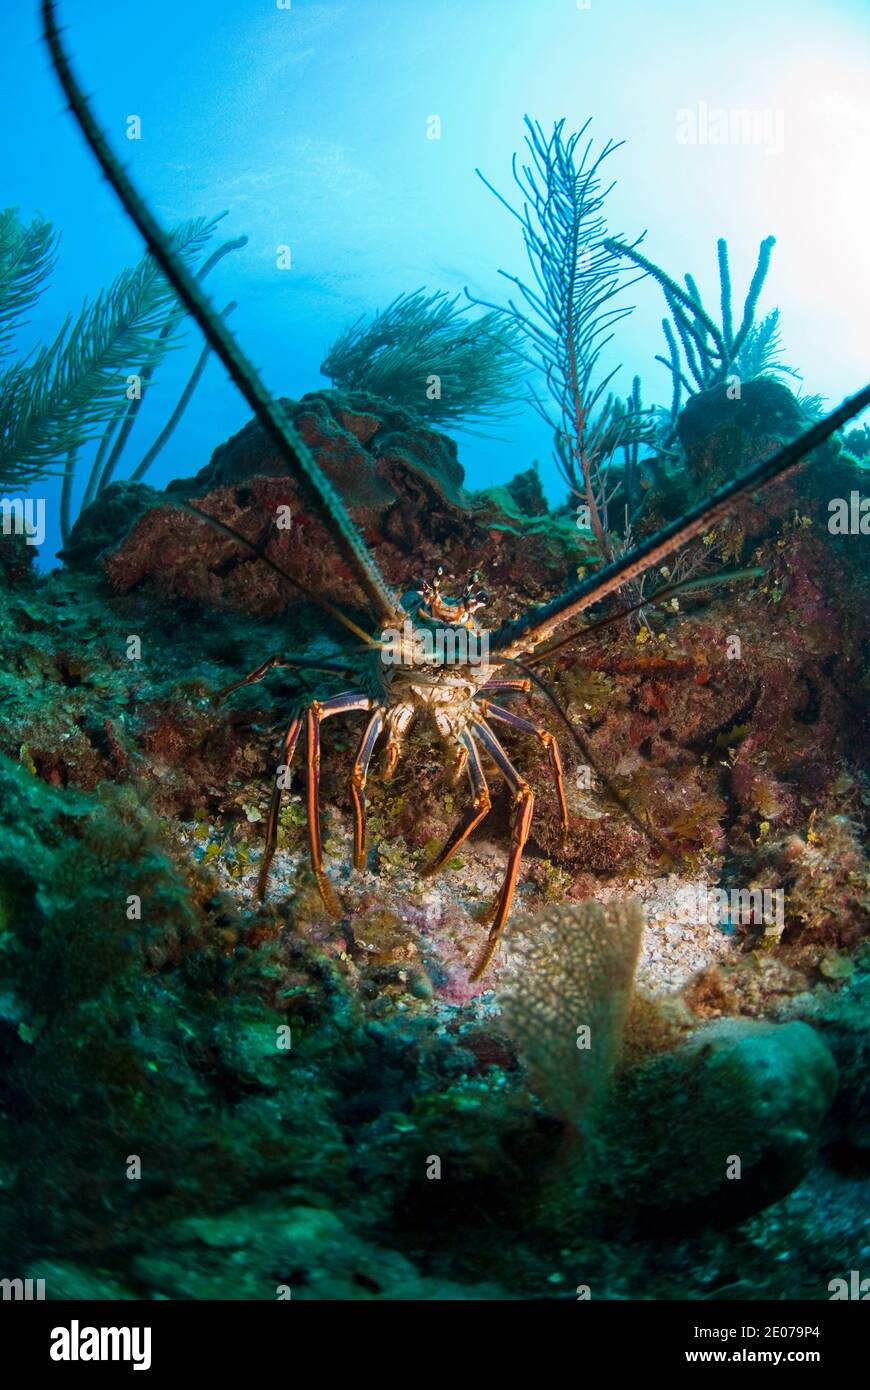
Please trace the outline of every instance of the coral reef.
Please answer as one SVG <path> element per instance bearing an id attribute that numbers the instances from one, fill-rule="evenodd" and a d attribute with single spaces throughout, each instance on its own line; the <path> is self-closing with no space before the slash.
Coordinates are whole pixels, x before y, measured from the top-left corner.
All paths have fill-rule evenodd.
<path id="1" fill-rule="evenodd" d="M 515 1056 L 511 1012 L 447 1004 L 385 983 L 368 993 L 343 959 L 330 960 L 297 915 L 292 929 L 215 888 L 210 861 L 197 867 L 179 845 L 171 822 L 158 819 L 128 787 L 95 795 L 48 787 L 24 767 L 1 765 L 0 803 L 11 833 L 2 850 L 1 1152 L 4 1175 L 0 1222 L 7 1258 L 48 1282 L 51 1297 L 205 1297 L 270 1299 L 285 1285 L 295 1298 L 555 1298 L 582 1279 L 600 1296 L 712 1297 L 736 1265 L 751 1297 L 782 1291 L 780 1254 L 792 1251 L 788 1288 L 823 1298 L 830 1267 L 849 1266 L 860 1232 L 843 1221 L 862 1179 L 814 1178 L 777 1203 L 806 1169 L 835 1077 L 826 1047 L 805 1024 L 693 1030 L 690 1012 L 663 1014 L 661 1004 L 616 1011 L 579 972 L 576 997 L 557 977 L 518 973 L 508 992 L 521 1001 L 544 985 L 565 1035 L 553 1034 L 560 1057 L 575 1046 L 578 998 L 615 1038 L 625 1026 L 629 1048 L 593 1138 L 598 1162 L 579 1171 L 564 1155 L 577 1115 L 570 1081 L 561 1086 L 561 1124 L 541 1112 Z M 628 989 L 639 916 L 593 909 L 528 924 L 529 938 L 570 924 L 596 923 L 603 982 Z M 860 1069 L 857 981 L 815 1005 L 815 1026 L 828 1037 L 842 1067 Z M 747 1180 L 731 1184 L 738 1235 L 709 1230 L 695 1199 L 721 1185 L 723 1152 L 743 1156 Z M 850 1098 L 841 1091 L 831 1116 L 858 1146 L 866 1133 L 841 1111 Z M 675 1216 L 664 1237 L 653 1228 L 656 1210 Z M 575 939 L 575 964 L 590 957 Z M 583 1086 L 580 1119 L 589 1120 Z"/>
<path id="2" fill-rule="evenodd" d="M 517 594 L 540 597 L 562 580 L 566 561 L 583 552 L 575 529 L 530 517 L 497 496 L 465 493 L 455 442 L 422 424 L 413 414 L 365 395 L 317 392 L 283 405 L 300 435 L 314 451 L 326 476 L 339 488 L 386 576 L 399 590 L 443 564 L 447 571 L 463 576 L 476 567 L 484 568 L 494 596 L 491 618 L 508 614 Z M 98 559 L 116 592 L 128 593 L 145 583 L 162 599 L 184 598 L 270 617 L 301 601 L 296 589 L 190 516 L 160 504 L 160 498 L 129 485 L 122 491 L 107 491 L 80 518 L 62 555 L 75 569 L 93 569 Z M 353 575 L 336 557 L 326 528 L 309 510 L 261 427 L 253 422 L 220 449 L 194 479 L 172 481 L 167 497 L 193 499 L 210 514 L 238 528 L 322 596 L 345 606 L 359 605 L 362 597 Z M 289 509 L 290 524 L 282 530 L 275 526 L 279 508 Z M 521 549 L 510 541 L 522 536 Z"/>
<path id="3" fill-rule="evenodd" d="M 211 697 L 283 644 L 290 613 L 293 651 L 333 658 L 345 649 L 289 587 L 151 489 L 112 484 L 80 520 L 65 570 L 40 578 L 20 537 L 0 546 L 0 806 L 7 829 L 0 866 L 1 1233 L 15 1265 L 49 1280 L 52 1296 L 273 1298 L 282 1285 L 296 1298 L 561 1298 L 587 1283 L 596 1297 L 826 1297 L 830 1272 L 861 1260 L 860 1204 L 866 1185 L 865 997 L 868 863 L 862 843 L 866 790 L 861 710 L 866 578 L 852 547 L 826 530 L 826 491 L 857 486 L 856 462 L 832 450 L 824 487 L 805 469 L 745 505 L 696 554 L 764 568 L 752 585 L 697 594 L 555 653 L 545 671 L 585 746 L 563 737 L 571 834 L 563 847 L 545 754 L 519 732 L 504 738 L 539 794 L 530 847 L 505 948 L 479 985 L 467 978 L 486 930 L 476 918 L 497 890 L 509 824 L 508 796 L 497 792 L 491 819 L 432 881 L 421 870 L 463 807 L 428 733 L 417 733 L 393 783 L 370 784 L 371 859 L 364 874 L 352 874 L 348 774 L 354 726 L 338 720 L 323 748 L 326 865 L 343 901 L 340 921 L 327 918 L 309 872 L 299 788 L 286 798 L 268 902 L 253 896 L 276 746 L 291 706 L 341 678 L 279 671 L 219 709 Z M 571 525 L 539 509 L 531 475 L 499 495 L 467 494 L 453 445 L 410 415 L 367 396 L 318 393 L 288 408 L 324 471 L 349 491 L 353 513 L 396 584 L 445 554 L 455 570 L 484 558 L 496 618 L 557 589 L 579 560 Z M 196 476 L 169 489 L 229 519 L 342 602 L 360 598 L 257 426 L 246 427 Z M 783 889 L 783 927 L 700 916 L 698 882 Z M 695 433 L 712 456 L 726 447 L 713 403 Z M 294 524 L 283 534 L 269 520 L 287 504 Z M 609 800 L 608 783 L 627 800 L 633 821 Z M 730 1154 L 742 1160 L 739 1181 L 724 1171 Z M 600 1047 L 576 1048 L 584 1025 Z"/>

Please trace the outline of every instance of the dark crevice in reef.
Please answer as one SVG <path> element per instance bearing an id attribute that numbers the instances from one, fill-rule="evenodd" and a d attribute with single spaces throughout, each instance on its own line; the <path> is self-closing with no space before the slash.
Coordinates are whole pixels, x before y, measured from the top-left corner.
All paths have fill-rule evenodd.
<path id="1" fill-rule="evenodd" d="M 813 725 L 817 723 L 821 715 L 822 709 L 822 697 L 820 688 L 818 684 L 809 673 L 801 674 L 800 680 L 806 693 L 806 698 L 802 705 L 794 710 L 794 718 L 796 722 L 807 725 Z"/>
<path id="2" fill-rule="evenodd" d="M 703 738 L 694 742 L 690 741 L 680 745 L 699 755 L 705 755 L 712 759 L 720 753 L 723 739 L 736 727 L 750 724 L 753 713 L 757 708 L 761 693 L 760 684 L 755 684 L 743 703 L 729 713 L 727 718 L 720 723 L 704 730 Z"/>

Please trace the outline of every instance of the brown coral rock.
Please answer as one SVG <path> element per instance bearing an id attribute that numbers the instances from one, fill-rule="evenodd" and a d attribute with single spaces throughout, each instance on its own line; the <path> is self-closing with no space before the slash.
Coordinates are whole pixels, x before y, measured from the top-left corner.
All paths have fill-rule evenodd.
<path id="1" fill-rule="evenodd" d="M 365 395 L 324 391 L 282 405 L 332 483 L 338 488 L 389 582 L 402 592 L 441 564 L 447 573 L 461 578 L 481 567 L 493 600 L 486 617 L 494 624 L 513 613 L 518 602 L 536 601 L 563 587 L 571 572 L 572 538 L 549 536 L 545 526 L 502 511 L 492 496 L 467 494 L 454 440 L 430 428 L 412 413 Z M 250 554 L 183 512 L 161 505 L 158 494 L 125 536 L 117 534 L 118 500 L 108 492 L 84 516 L 70 552 L 80 559 L 94 552 L 88 537 L 98 535 L 105 551 L 107 527 L 121 543 L 101 560 L 114 591 L 125 594 L 144 584 L 164 598 L 179 598 L 271 616 L 299 602 L 299 593 Z M 209 463 L 192 478 L 175 480 L 167 489 L 168 497 L 194 501 L 197 507 L 239 531 L 320 596 L 347 607 L 363 607 L 363 597 L 351 574 L 337 556 L 333 538 L 310 509 L 279 455 L 255 420 L 215 451 Z M 289 509 L 290 527 L 277 524 L 278 508 Z M 104 524 L 101 508 L 110 503 L 115 510 Z"/>

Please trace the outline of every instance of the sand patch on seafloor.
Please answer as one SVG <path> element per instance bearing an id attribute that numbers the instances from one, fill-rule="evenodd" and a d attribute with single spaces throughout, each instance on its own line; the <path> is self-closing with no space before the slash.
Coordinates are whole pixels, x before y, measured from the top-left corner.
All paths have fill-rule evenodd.
<path id="1" fill-rule="evenodd" d="M 334 853 L 326 855 L 326 869 L 348 912 L 340 922 L 302 922 L 298 929 L 322 944 L 328 954 L 365 966 L 368 961 L 432 977 L 435 996 L 459 1004 L 507 984 L 516 970 L 511 947 L 538 912 L 549 905 L 532 878 L 521 879 L 501 950 L 481 983 L 469 987 L 466 978 L 485 939 L 487 930 L 476 918 L 495 897 L 505 872 L 506 850 L 499 842 L 482 839 L 461 848 L 461 864 L 430 879 L 421 875 L 412 855 L 398 863 L 378 861 L 377 845 L 364 873 L 352 872 L 350 820 L 333 813 L 329 842 Z M 715 885 L 717 874 L 711 867 L 708 878 L 687 879 L 677 875 L 602 879 L 594 895 L 600 902 L 637 896 L 643 905 L 646 922 L 636 981 L 647 992 L 671 994 L 683 988 L 700 970 L 738 957 L 740 938 L 707 919 L 702 884 Z M 293 905 L 308 874 L 308 848 L 302 843 L 275 852 L 270 874 L 269 902 Z M 210 860 L 221 887 L 246 906 L 253 906 L 261 849 L 251 845 L 250 861 L 238 872 L 222 853 Z M 369 929 L 370 915 L 380 910 L 396 914 L 400 927 L 387 951 Z M 185 847 L 202 858 L 203 842 L 192 839 L 193 826 L 182 826 Z"/>

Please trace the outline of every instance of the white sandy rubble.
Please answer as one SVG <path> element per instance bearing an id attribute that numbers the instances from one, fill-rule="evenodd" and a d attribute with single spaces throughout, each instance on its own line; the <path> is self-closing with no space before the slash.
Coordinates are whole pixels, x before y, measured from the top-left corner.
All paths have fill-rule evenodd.
<path id="1" fill-rule="evenodd" d="M 651 879 L 633 879 L 605 884 L 599 896 L 603 900 L 619 897 L 639 897 L 644 906 L 646 924 L 636 978 L 637 984 L 650 991 L 670 993 L 681 989 L 700 971 L 714 963 L 734 960 L 739 950 L 739 936 L 727 933 L 720 924 L 708 921 L 706 889 L 715 886 L 715 880 L 689 880 L 676 875 Z"/>
<path id="2" fill-rule="evenodd" d="M 352 873 L 350 825 L 335 815 L 331 827 L 331 844 L 337 853 L 326 856 L 326 869 L 339 891 L 354 895 L 362 891 L 395 898 L 398 909 L 409 894 L 415 902 L 411 932 L 420 931 L 438 956 L 446 947 L 447 957 L 473 960 L 486 934 L 474 918 L 495 897 L 504 874 L 506 847 L 489 839 L 462 846 L 457 866 L 431 879 L 421 878 L 414 863 L 377 870 L 374 860 L 364 874 Z M 655 993 L 672 993 L 684 987 L 697 973 L 712 964 L 736 958 L 740 939 L 708 919 L 706 890 L 714 886 L 719 873 L 711 865 L 708 878 L 689 879 L 676 875 L 602 880 L 595 895 L 600 901 L 637 896 L 643 902 L 646 924 L 637 975 L 638 986 Z M 307 863 L 307 850 L 298 844 L 291 850 L 277 850 L 269 878 L 275 898 L 294 893 L 298 873 Z M 213 866 L 227 890 L 247 897 L 253 894 L 259 860 L 258 854 L 238 877 L 230 877 L 220 859 Z M 534 882 L 521 880 L 516 893 L 513 922 L 543 906 L 540 890 Z M 510 974 L 510 922 L 504 947 L 488 975 L 489 988 L 496 987 L 503 972 Z M 452 940 L 440 939 L 442 923 L 453 920 Z M 469 919 L 456 936 L 457 907 Z M 356 947 L 366 950 L 365 940 L 359 940 Z"/>

